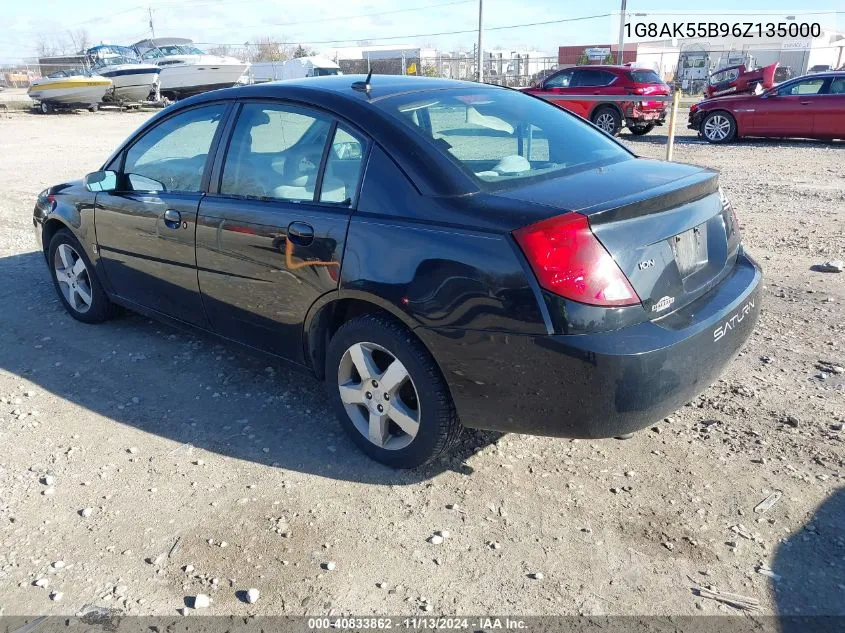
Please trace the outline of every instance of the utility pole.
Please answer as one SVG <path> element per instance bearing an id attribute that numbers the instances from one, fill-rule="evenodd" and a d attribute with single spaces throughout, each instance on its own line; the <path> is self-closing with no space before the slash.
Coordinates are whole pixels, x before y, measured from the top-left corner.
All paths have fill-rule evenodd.
<path id="1" fill-rule="evenodd" d="M 149 26 L 151 31 L 152 37 L 153 38 L 155 38 L 155 34 L 153 21 L 153 17 L 152 8 L 148 6 L 149 22 Z"/>
<path id="2" fill-rule="evenodd" d="M 621 0 L 621 7 L 619 31 L 617 61 L 619 65 L 623 65 L 624 43 L 624 31 L 626 11 L 626 0 Z"/>
<path id="3" fill-rule="evenodd" d="M 478 33 L 477 56 L 478 69 L 477 76 L 477 80 L 479 83 L 483 82 L 483 64 L 484 60 L 483 45 L 483 0 L 478 0 Z"/>

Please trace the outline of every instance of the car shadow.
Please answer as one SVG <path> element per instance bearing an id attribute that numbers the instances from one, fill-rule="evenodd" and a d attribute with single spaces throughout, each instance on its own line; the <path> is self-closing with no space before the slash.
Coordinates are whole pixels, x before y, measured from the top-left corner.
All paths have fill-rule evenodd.
<path id="1" fill-rule="evenodd" d="M 841 630 L 845 619 L 845 538 L 842 533 L 845 522 L 845 486 L 837 490 L 815 510 L 809 520 L 795 532 L 782 541 L 775 551 L 772 567 L 772 587 L 782 633 Z"/>
<path id="2" fill-rule="evenodd" d="M 407 485 L 426 480 L 446 471 L 473 472 L 466 459 L 499 438 L 502 434 L 468 430 L 452 453 L 414 471 L 397 471 L 370 460 L 349 440 L 329 408 L 324 386 L 310 374 L 279 359 L 267 357 L 207 334 L 175 328 L 129 312 L 100 326 L 81 323 L 68 316 L 56 294 L 41 252 L 0 257 L 0 276 L 7 281 L 0 290 L 0 323 L 5 338 L 0 348 L 0 368 L 88 411 L 82 415 L 99 415 L 179 443 L 173 450 L 188 453 L 200 449 L 273 467 L 348 481 L 386 485 Z M 49 433 L 48 422 L 40 428 Z"/>
<path id="3" fill-rule="evenodd" d="M 809 139 L 783 139 L 741 138 L 721 147 L 750 147 L 773 148 L 778 147 L 786 149 L 793 148 L 829 148 L 841 150 L 845 148 L 845 141 L 825 141 Z M 623 131 L 619 139 L 639 144 L 664 145 L 668 142 L 668 135 L 664 133 L 651 133 L 639 136 Z M 686 135 L 680 136 L 676 135 L 674 141 L 676 145 L 709 145 L 706 140 L 697 136 Z"/>

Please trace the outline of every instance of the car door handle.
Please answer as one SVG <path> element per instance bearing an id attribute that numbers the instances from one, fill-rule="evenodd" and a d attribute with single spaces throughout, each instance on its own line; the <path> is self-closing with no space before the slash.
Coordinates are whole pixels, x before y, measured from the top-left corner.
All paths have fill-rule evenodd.
<path id="1" fill-rule="evenodd" d="M 305 246 L 310 245 L 314 239 L 314 229 L 310 224 L 303 222 L 296 221 L 289 224 L 287 234 L 290 241 L 298 245 Z"/>
<path id="2" fill-rule="evenodd" d="M 809 105 L 812 103 L 809 101 L 801 101 L 800 104 L 803 105 Z"/>
<path id="3" fill-rule="evenodd" d="M 164 222 L 167 227 L 173 229 L 178 229 L 181 225 L 181 214 L 177 211 L 173 209 L 167 209 L 164 214 Z"/>

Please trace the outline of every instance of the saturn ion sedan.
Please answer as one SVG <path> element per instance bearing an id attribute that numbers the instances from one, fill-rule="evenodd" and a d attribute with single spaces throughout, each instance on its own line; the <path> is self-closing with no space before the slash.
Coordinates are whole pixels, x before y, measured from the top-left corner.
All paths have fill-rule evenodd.
<path id="1" fill-rule="evenodd" d="M 123 143 L 96 173 L 42 191 L 34 209 L 34 227 L 60 300 L 72 317 L 91 324 L 108 320 L 120 306 L 182 326 L 189 326 L 291 362 L 325 381 L 330 404 L 355 443 L 372 458 L 398 468 L 416 467 L 448 451 L 464 427 L 578 438 L 614 437 L 642 428 L 683 405 L 713 382 L 751 333 L 760 308 L 760 269 L 742 247 L 736 217 L 712 170 L 639 158 L 595 126 L 539 98 L 500 87 L 426 78 L 336 76 L 217 90 L 181 101 L 153 117 Z"/>

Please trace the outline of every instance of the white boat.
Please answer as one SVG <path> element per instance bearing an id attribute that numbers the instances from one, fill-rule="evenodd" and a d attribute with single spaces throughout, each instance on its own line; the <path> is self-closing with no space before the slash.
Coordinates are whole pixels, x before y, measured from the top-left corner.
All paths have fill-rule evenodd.
<path id="1" fill-rule="evenodd" d="M 114 88 L 104 96 L 105 100 L 120 103 L 145 101 L 155 92 L 161 70 L 156 64 L 142 63 L 134 49 L 126 47 L 109 45 L 100 45 L 87 50 L 86 53 L 93 73 L 111 80 Z"/>
<path id="2" fill-rule="evenodd" d="M 180 38 L 154 38 L 140 41 L 133 45 L 143 62 L 153 63 L 161 69 L 159 80 L 161 96 L 173 99 L 183 98 L 211 90 L 233 86 L 241 82 L 250 65 L 233 57 L 210 55 L 195 47 L 190 39 Z"/>
<path id="3" fill-rule="evenodd" d="M 43 78 L 34 81 L 27 93 L 30 98 L 38 102 L 40 111 L 46 114 L 58 108 L 83 108 L 96 109 L 106 93 L 112 86 L 112 81 L 104 77 L 89 74 L 81 69 L 70 69 L 57 71 Z"/>

